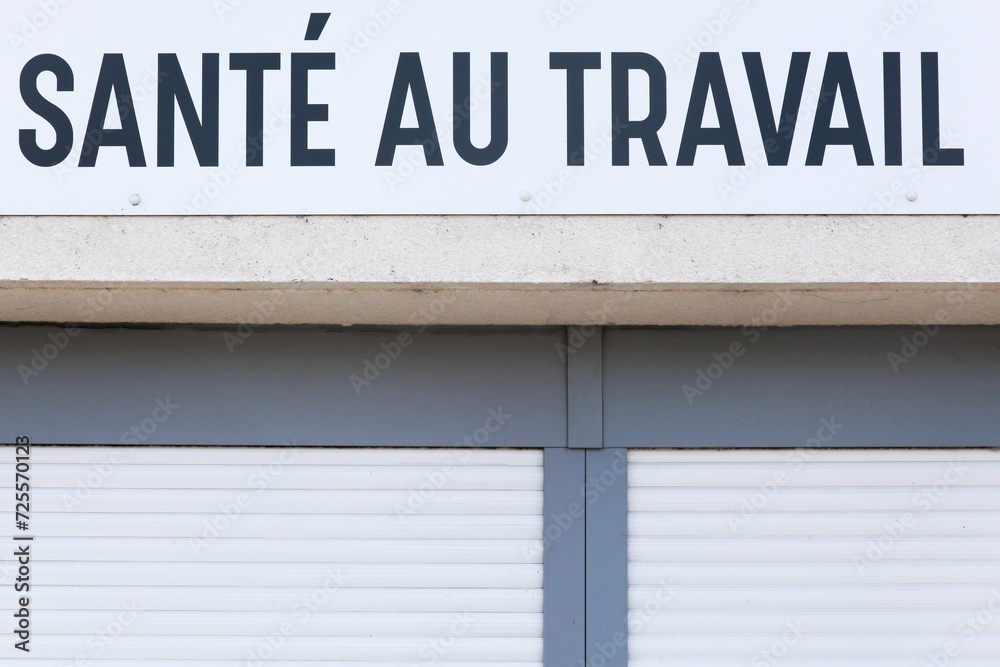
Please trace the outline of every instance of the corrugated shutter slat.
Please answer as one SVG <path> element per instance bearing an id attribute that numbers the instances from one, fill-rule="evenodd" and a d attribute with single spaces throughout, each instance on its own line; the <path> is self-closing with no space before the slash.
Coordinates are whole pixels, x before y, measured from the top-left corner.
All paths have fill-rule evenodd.
<path id="1" fill-rule="evenodd" d="M 537 450 L 225 449 L 35 447 L 32 452 L 32 666 L 49 667 L 84 660 L 89 667 L 229 667 L 236 664 L 299 667 L 335 664 L 339 667 L 398 667 L 432 663 L 513 667 L 540 667 L 542 652 L 542 452 Z M 26 664 L 7 641 L 0 649 L 0 667 Z M 13 451 L 5 447 L 0 479 L 8 488 L 13 479 Z M 6 590 L 15 570 L 12 560 L 0 561 L 0 582 Z M 13 594 L 0 597 L 0 612 L 11 613 Z M 14 525 L 9 506 L 0 523 Z"/>
<path id="2" fill-rule="evenodd" d="M 1000 664 L 1000 452 L 985 450 L 930 451 L 829 450 L 824 452 L 633 450 L 629 456 L 629 667 L 675 665 L 711 667 L 802 665 L 809 667 L 921 667 L 934 664 L 935 655 L 949 665 L 976 667 Z M 975 631 L 976 615 L 991 622 Z"/>

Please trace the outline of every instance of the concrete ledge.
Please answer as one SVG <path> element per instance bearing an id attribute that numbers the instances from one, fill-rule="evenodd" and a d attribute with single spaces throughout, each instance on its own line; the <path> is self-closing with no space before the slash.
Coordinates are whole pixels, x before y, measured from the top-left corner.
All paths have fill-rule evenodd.
<path id="1" fill-rule="evenodd" d="M 763 325 L 1000 324 L 1000 217 L 638 217 L 0 218 L 0 322 L 167 323 L 534 325 L 599 324 L 646 325 Z"/>
<path id="2" fill-rule="evenodd" d="M 9 322 L 248 324 L 405 325 L 555 325 L 578 324 L 670 326 L 746 326 L 935 324 L 1000 325 L 1000 284 L 915 290 L 855 289 L 809 289 L 761 287 L 755 290 L 679 290 L 498 289 L 467 285 L 460 289 L 310 289 L 296 286 L 280 289 L 215 288 L 211 289 L 110 288 L 0 288 L 0 319 Z"/>

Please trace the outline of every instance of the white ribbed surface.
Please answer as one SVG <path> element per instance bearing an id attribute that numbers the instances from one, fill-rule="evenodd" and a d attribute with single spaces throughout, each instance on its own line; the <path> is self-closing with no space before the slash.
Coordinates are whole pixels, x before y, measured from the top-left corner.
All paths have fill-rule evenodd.
<path id="1" fill-rule="evenodd" d="M 807 453 L 812 459 L 801 464 L 787 460 L 796 453 L 765 451 L 704 451 L 633 450 L 629 455 L 629 666 L 694 665 L 701 667 L 804 665 L 811 667 L 924 667 L 943 654 L 949 666 L 994 667 L 1000 666 L 1000 451 L 832 451 Z M 743 505 L 771 481 L 777 491 L 754 513 Z M 945 479 L 953 461 L 962 464 L 928 504 L 918 500 L 921 494 Z M 993 619 L 980 627 L 964 623 L 983 611 Z M 893 538 L 887 527 L 905 520 L 913 524 Z M 870 543 L 885 537 L 882 547 L 868 555 Z M 951 642 L 958 655 L 945 656 Z"/>
<path id="2" fill-rule="evenodd" d="M 508 667 L 542 665 L 542 455 L 540 451 L 184 449 L 151 448 L 37 448 L 32 448 L 32 625 L 32 653 L 27 660 L 6 639 L 0 646 L 0 666 L 63 667 L 82 657 L 87 667 L 232 667 L 251 664 L 254 651 L 268 667 L 396 667 L 438 663 Z M 208 542 L 195 542 L 227 503 L 240 503 L 244 505 L 221 536 Z M 0 575 L 0 610 L 8 619 L 14 604 L 12 562 L 7 560 Z M 116 452 L 122 459 L 96 488 L 78 495 L 81 483 Z M 13 449 L 5 446 L 0 467 L 0 494 L 12 499 Z M 399 513 L 421 486 L 433 490 L 413 513 Z M 14 509 L 9 501 L 0 514 L 8 545 Z M 123 616 L 128 620 L 123 633 L 107 642 L 101 636 L 114 635 Z M 265 472 L 285 451 L 289 463 Z M 268 636 L 281 645 L 270 655 Z"/>

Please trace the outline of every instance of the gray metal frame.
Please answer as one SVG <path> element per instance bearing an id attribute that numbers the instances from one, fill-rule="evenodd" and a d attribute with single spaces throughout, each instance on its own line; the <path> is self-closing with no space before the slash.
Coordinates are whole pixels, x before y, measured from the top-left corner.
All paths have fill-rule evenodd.
<path id="1" fill-rule="evenodd" d="M 586 662 L 587 592 L 587 525 L 584 486 L 586 478 L 587 452 L 578 449 L 545 449 L 544 472 L 543 640 L 545 667 L 578 667 Z"/>
<path id="2" fill-rule="evenodd" d="M 603 447 L 604 437 L 603 406 L 603 330 L 598 327 L 585 328 L 572 326 L 567 332 L 567 341 L 565 352 L 567 367 L 567 380 L 568 446 L 572 448 L 590 449 Z"/>
<path id="3" fill-rule="evenodd" d="M 1000 447 L 1000 327 L 890 327 L 886 328 L 727 329 L 647 330 L 618 329 L 605 331 L 604 382 L 605 444 L 610 447 L 729 448 L 831 448 Z"/>
<path id="4" fill-rule="evenodd" d="M 544 656 L 546 667 L 627 666 L 627 449 L 639 447 L 703 448 L 784 447 L 1000 447 L 1000 328 L 948 328 L 671 330 L 578 328 L 519 330 L 413 330 L 325 331 L 310 329 L 216 331 L 93 329 L 74 332 L 48 327 L 0 327 L 0 442 L 28 433 L 37 444 L 147 444 L 151 445 L 515 447 L 544 449 Z M 352 375 L 370 382 L 358 391 Z"/>
<path id="5" fill-rule="evenodd" d="M 586 629 L 587 665 L 604 665 L 608 667 L 627 667 L 628 647 L 628 568 L 627 449 L 603 449 L 587 452 L 586 569 Z"/>
<path id="6" fill-rule="evenodd" d="M 181 330 L 82 329 L 70 338 L 64 330 L 48 327 L 0 327 L 0 409 L 8 418 L 0 419 L 0 443 L 26 432 L 38 443 L 77 445 L 154 445 L 384 447 L 566 447 L 566 369 L 556 350 L 565 340 L 565 330 L 478 331 L 417 330 L 329 331 L 306 329 Z"/>

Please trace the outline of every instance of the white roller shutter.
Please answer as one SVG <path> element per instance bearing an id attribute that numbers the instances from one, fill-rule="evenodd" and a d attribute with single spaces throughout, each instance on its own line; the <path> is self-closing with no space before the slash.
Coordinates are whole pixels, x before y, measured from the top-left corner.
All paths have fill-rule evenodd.
<path id="1" fill-rule="evenodd" d="M 699 667 L 791 665 L 853 667 L 997 667 L 1000 663 L 1000 453 L 993 451 L 816 451 L 630 451 L 629 486 L 629 545 L 630 667 L 695 664 Z"/>
<path id="2" fill-rule="evenodd" d="M 30 658 L 13 650 L 13 634 L 0 647 L 0 665 L 50 667 L 255 667 L 388 666 L 448 664 L 524 667 L 542 664 L 542 453 L 538 451 L 381 450 L 105 448 L 32 448 L 32 637 Z M 12 527 L 13 449 L 4 447 L 3 482 L 8 503 L 0 520 Z M 12 561 L 4 562 L 2 608 L 8 620 L 14 605 Z"/>

